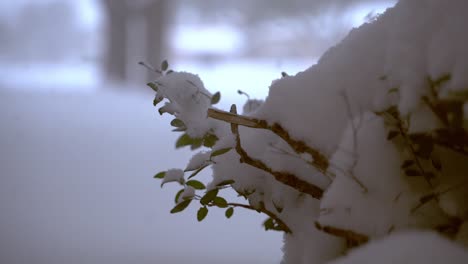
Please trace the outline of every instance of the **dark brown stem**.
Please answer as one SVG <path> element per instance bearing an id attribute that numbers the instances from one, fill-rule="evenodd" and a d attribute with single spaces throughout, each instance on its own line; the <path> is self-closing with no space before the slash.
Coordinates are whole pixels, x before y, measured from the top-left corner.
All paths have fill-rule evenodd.
<path id="1" fill-rule="evenodd" d="M 215 109 L 208 109 L 207 115 L 212 118 L 234 124 L 253 128 L 264 129 L 270 130 L 284 140 L 293 148 L 295 152 L 300 153 L 307 153 L 311 155 L 313 159 L 312 163 L 319 171 L 324 172 L 326 171 L 329 165 L 327 157 L 321 153 L 319 151 L 308 146 L 302 141 L 293 139 L 289 134 L 282 126 L 277 123 L 270 125 L 264 120 L 257 119 L 245 116 L 239 115 L 236 113 L 231 113 Z"/>
<path id="2" fill-rule="evenodd" d="M 300 192 L 308 194 L 317 199 L 321 199 L 323 194 L 323 190 L 317 186 L 301 179 L 294 175 L 288 172 L 280 171 L 275 171 L 269 167 L 263 162 L 261 160 L 255 159 L 249 156 L 247 152 L 242 148 L 238 128 L 238 124 L 233 122 L 231 125 L 231 132 L 235 135 L 236 139 L 236 145 L 235 149 L 240 156 L 240 161 L 242 162 L 269 173 L 269 174 L 273 175 L 276 180 L 295 189 Z M 236 108 L 234 104 L 231 108 L 233 115 L 236 116 Z"/>
<path id="3" fill-rule="evenodd" d="M 365 235 L 349 230 L 342 229 L 330 226 L 322 226 L 319 222 L 315 222 L 315 226 L 317 229 L 334 236 L 345 238 L 348 244 L 349 245 L 354 246 L 358 246 L 365 243 L 369 241 L 369 237 Z"/>

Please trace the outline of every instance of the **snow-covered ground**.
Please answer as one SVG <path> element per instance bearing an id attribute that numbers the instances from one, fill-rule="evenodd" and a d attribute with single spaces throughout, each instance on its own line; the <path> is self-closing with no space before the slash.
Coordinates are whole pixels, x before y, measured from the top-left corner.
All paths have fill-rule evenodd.
<path id="1" fill-rule="evenodd" d="M 167 123 L 169 119 L 159 117 L 151 103 L 152 98 L 143 94 L 94 92 L 84 93 L 73 92 L 69 93 L 44 91 L 8 90 L 1 88 L 0 93 L 0 235 L 0 263 L 180 263 L 278 263 L 281 258 L 281 234 L 274 232 L 264 232 L 260 226 L 263 217 L 258 214 L 237 210 L 231 220 L 226 220 L 222 211 L 211 210 L 206 220 L 201 223 L 196 222 L 196 208 L 190 208 L 182 214 L 172 215 L 168 212 L 172 208 L 174 191 L 169 184 L 163 191 L 159 186 L 160 182 L 151 178 L 155 172 L 168 168 L 184 166 L 189 158 L 189 151 L 174 151 L 174 142 L 177 135 L 171 132 Z"/>

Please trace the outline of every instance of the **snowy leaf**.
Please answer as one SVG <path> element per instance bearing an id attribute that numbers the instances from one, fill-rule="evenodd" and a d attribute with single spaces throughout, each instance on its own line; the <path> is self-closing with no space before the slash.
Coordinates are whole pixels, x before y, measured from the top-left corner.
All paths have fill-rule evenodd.
<path id="1" fill-rule="evenodd" d="M 186 185 L 190 186 L 197 190 L 201 190 L 206 188 L 204 184 L 199 181 L 195 180 L 190 180 L 186 182 Z"/>
<path id="2" fill-rule="evenodd" d="M 221 182 L 216 185 L 218 187 L 224 186 L 226 185 L 230 185 L 234 183 L 236 181 L 232 180 L 225 180 Z"/>
<path id="3" fill-rule="evenodd" d="M 207 134 L 203 139 L 203 145 L 206 147 L 211 148 L 215 145 L 218 140 L 218 137 L 216 135 L 212 134 Z"/>
<path id="4" fill-rule="evenodd" d="M 172 125 L 170 126 L 177 127 L 183 127 L 185 126 L 182 120 L 175 118 L 177 119 L 173 119 L 170 124 Z"/>
<path id="5" fill-rule="evenodd" d="M 189 204 L 190 204 L 192 200 L 190 198 L 189 200 L 185 200 L 176 205 L 170 212 L 172 214 L 180 212 L 187 208 Z"/>
<path id="6" fill-rule="evenodd" d="M 189 179 L 193 178 L 195 176 L 205 168 L 209 166 L 210 165 L 209 163 L 201 167 L 192 173 L 188 178 Z"/>
<path id="7" fill-rule="evenodd" d="M 212 152 L 210 157 L 213 157 L 221 155 L 226 153 L 230 151 L 233 148 L 223 148 Z"/>
<path id="8" fill-rule="evenodd" d="M 151 82 L 147 83 L 147 87 L 148 85 L 153 91 L 158 92 L 158 86 L 154 83 Z"/>
<path id="9" fill-rule="evenodd" d="M 226 219 L 227 217 L 228 219 L 231 218 L 234 212 L 234 208 L 233 207 L 229 207 L 225 212 Z"/>
<path id="10" fill-rule="evenodd" d="M 228 203 L 227 202 L 224 198 L 220 197 L 216 197 L 214 198 L 213 199 L 213 203 L 217 206 L 221 208 L 224 208 L 228 207 Z"/>
<path id="11" fill-rule="evenodd" d="M 217 195 L 218 193 L 218 189 L 214 189 L 209 191 L 200 199 L 200 203 L 203 205 L 206 205 L 212 201 Z"/>
<path id="12" fill-rule="evenodd" d="M 161 69 L 162 71 L 166 71 L 168 69 L 169 65 L 167 60 L 164 60 L 161 64 Z"/>
<path id="13" fill-rule="evenodd" d="M 202 207 L 198 210 L 197 215 L 197 220 L 200 222 L 206 217 L 208 213 L 208 209 L 206 207 Z"/>
<path id="14" fill-rule="evenodd" d="M 163 100 L 164 99 L 157 97 L 159 96 L 156 96 L 153 101 L 153 106 L 155 106 Z"/>
<path id="15" fill-rule="evenodd" d="M 178 203 L 180 195 L 184 192 L 185 188 L 184 188 L 180 190 L 176 193 L 176 194 L 174 199 L 176 204 Z"/>
<path id="16" fill-rule="evenodd" d="M 220 100 L 221 96 L 220 92 L 217 92 L 212 96 L 211 101 L 211 105 L 213 105 L 217 104 Z"/>
<path id="17" fill-rule="evenodd" d="M 178 169 L 173 169 L 166 171 L 161 185 L 162 188 L 164 184 L 170 182 L 178 182 L 181 184 L 185 183 L 184 182 L 184 173 L 182 170 Z"/>
<path id="18" fill-rule="evenodd" d="M 176 148 L 180 148 L 186 146 L 190 146 L 195 144 L 196 146 L 199 142 L 201 144 L 202 139 L 197 138 L 193 138 L 191 137 L 187 134 L 184 134 L 180 136 L 176 142 Z"/>
<path id="19" fill-rule="evenodd" d="M 192 157 L 189 162 L 184 171 L 193 171 L 210 164 L 209 158 L 210 154 L 210 152 L 200 152 L 192 156 Z"/>
<path id="20" fill-rule="evenodd" d="M 158 173 L 152 178 L 159 179 L 163 179 L 165 177 L 166 171 L 163 171 Z"/>
<path id="21" fill-rule="evenodd" d="M 164 115 L 163 114 L 168 112 L 164 107 L 164 106 L 160 108 L 159 107 L 158 111 L 160 115 Z"/>

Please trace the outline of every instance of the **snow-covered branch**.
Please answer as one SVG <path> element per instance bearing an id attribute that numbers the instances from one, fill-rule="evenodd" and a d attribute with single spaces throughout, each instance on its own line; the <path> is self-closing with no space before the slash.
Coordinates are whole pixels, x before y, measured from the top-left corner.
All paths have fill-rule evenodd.
<path id="1" fill-rule="evenodd" d="M 240 161 L 247 164 L 264 171 L 274 176 L 274 178 L 278 181 L 295 189 L 300 192 L 308 194 L 317 199 L 321 199 L 323 194 L 323 190 L 315 185 L 305 181 L 290 173 L 285 171 L 276 171 L 272 169 L 259 159 L 255 159 L 248 155 L 248 153 L 242 148 L 238 128 L 238 123 L 247 123 L 242 121 L 244 117 L 237 119 L 237 114 L 236 105 L 231 105 L 231 114 L 226 116 L 230 118 L 221 119 L 225 121 L 229 120 L 234 122 L 231 123 L 231 132 L 235 135 L 236 139 L 236 145 L 235 149 L 240 156 L 241 157 Z M 221 116 L 225 116 L 223 113 Z"/>

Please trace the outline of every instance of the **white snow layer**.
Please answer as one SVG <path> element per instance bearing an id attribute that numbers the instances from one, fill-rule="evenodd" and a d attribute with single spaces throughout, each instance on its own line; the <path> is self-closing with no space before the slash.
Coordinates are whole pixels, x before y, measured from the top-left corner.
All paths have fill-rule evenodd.
<path id="1" fill-rule="evenodd" d="M 236 180 L 232 187 L 240 193 L 248 193 L 249 203 L 255 207 L 261 204 L 281 218 L 293 233 L 284 235 L 284 264 L 323 263 L 338 257 L 347 249 L 343 239 L 331 236 L 317 229 L 314 223 L 355 232 L 366 236 L 371 240 L 367 249 L 389 252 L 384 246 L 396 246 L 395 250 L 411 250 L 400 245 L 411 245 L 414 263 L 423 263 L 427 236 L 439 246 L 440 256 L 463 250 L 430 234 L 416 235 L 399 235 L 381 242 L 372 242 L 393 232 L 410 229 L 429 229 L 450 224 L 453 218 L 466 219 L 468 212 L 468 187 L 460 182 L 466 177 L 459 172 L 468 171 L 468 165 L 464 156 L 436 147 L 434 153 L 444 166 L 443 173 L 432 171 L 435 179 L 430 184 L 422 177 L 409 177 L 399 168 L 409 154 L 402 145 L 386 139 L 390 125 L 377 113 L 395 104 L 402 117 L 411 121 L 408 133 L 426 132 L 440 126 L 433 114 L 422 102 L 422 96 L 430 96 L 428 79 L 436 80 L 449 73 L 451 78 L 441 86 L 440 95 L 444 96 L 449 90 L 468 89 L 468 35 L 465 31 L 468 24 L 468 2 L 464 0 L 441 1 L 437 0 L 403 0 L 371 22 L 351 31 L 343 41 L 326 52 L 316 65 L 294 76 L 287 76 L 272 82 L 267 99 L 243 110 L 245 114 L 266 121 L 270 124 L 277 123 L 287 130 L 291 137 L 302 141 L 320 152 L 329 159 L 330 165 L 326 172 L 316 169 L 311 156 L 298 154 L 278 136 L 267 130 L 239 127 L 241 145 L 250 156 L 265 163 L 272 171 L 286 171 L 325 190 L 324 198 L 317 200 L 277 181 L 267 172 L 239 162 L 239 156 L 235 150 L 216 157 L 213 167 L 213 183 L 228 179 Z M 198 88 L 172 90 L 179 94 L 164 96 L 172 101 L 182 100 L 186 109 L 179 102 L 175 114 L 184 121 L 192 133 L 214 131 L 221 142 L 232 142 L 232 135 L 225 123 L 206 120 L 205 110 L 210 107 L 206 98 L 197 96 L 201 90 L 210 95 L 196 78 Z M 169 86 L 187 87 L 184 78 L 194 79 L 185 73 L 173 73 L 169 76 L 178 82 Z M 421 198 L 432 193 L 440 193 L 439 197 L 421 205 Z M 364 249 L 350 255 L 350 262 L 354 256 L 366 258 L 368 250 Z M 467 240 L 465 230 L 458 241 Z M 466 252 L 461 252 L 458 256 L 466 258 Z M 444 191 L 458 185 L 455 191 Z M 187 109 L 195 103 L 197 109 Z"/>
<path id="2" fill-rule="evenodd" d="M 430 232 L 426 232 L 406 231 L 408 232 L 394 234 L 380 240 L 378 240 L 353 251 L 347 256 L 331 262 L 329 264 L 372 264 L 377 263 L 381 264 L 408 263 L 408 264 L 419 263 L 446 264 L 444 263 L 459 264 L 467 263 L 468 257 L 468 251 L 463 247 L 444 238 L 439 235 Z"/>

